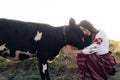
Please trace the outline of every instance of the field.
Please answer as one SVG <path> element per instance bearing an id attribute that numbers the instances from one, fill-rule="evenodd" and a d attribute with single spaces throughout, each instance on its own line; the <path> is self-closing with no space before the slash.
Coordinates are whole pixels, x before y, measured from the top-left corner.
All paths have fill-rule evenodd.
<path id="1" fill-rule="evenodd" d="M 0 58 L 0 80 L 22 80 L 20 79 L 25 80 L 39 80 L 40 76 L 39 78 L 38 66 L 38 63 L 36 58 L 34 58 L 22 61 L 23 62 L 12 62 L 2 58 Z M 52 80 L 80 80 L 80 79 L 77 66 L 75 62 L 75 55 L 70 55 L 66 57 L 61 53 L 62 54 L 58 57 L 60 58 L 54 59 L 56 60 L 52 63 L 50 63 L 49 72 L 50 70 L 50 76 Z M 115 55 L 116 61 L 117 59 L 117 64 L 116 69 L 117 67 L 117 73 L 113 76 L 110 77 L 110 80 L 120 80 L 120 75 L 119 77 L 120 71 L 120 53 L 116 53 Z"/>
<path id="2" fill-rule="evenodd" d="M 5 59 L 1 57 L 0 58 L 0 80 L 38 80 L 40 79 L 38 67 L 38 62 L 36 58 L 33 58 L 25 60 L 21 62 L 13 62 Z M 73 55 L 65 56 L 62 51 L 61 49 L 60 56 L 53 61 L 53 63 L 50 63 L 49 66 L 49 71 L 51 79 L 52 80 L 81 80 L 80 77 L 79 72 L 78 74 L 78 70 L 75 60 L 75 55 Z M 111 49 L 113 49 L 114 51 L 113 50 L 113 55 L 115 56 L 117 63 L 116 67 L 117 71 L 117 72 L 114 76 L 110 76 L 109 80 L 120 80 L 120 52 L 115 50 L 116 48 L 114 47 L 114 50 L 112 44 L 111 43 Z"/>

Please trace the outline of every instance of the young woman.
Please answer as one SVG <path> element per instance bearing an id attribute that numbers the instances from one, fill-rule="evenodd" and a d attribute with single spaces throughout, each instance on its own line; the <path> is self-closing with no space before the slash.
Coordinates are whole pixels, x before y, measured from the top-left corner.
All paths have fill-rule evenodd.
<path id="1" fill-rule="evenodd" d="M 104 32 L 105 31 L 99 30 L 98 30 L 89 22 L 90 21 L 84 20 L 80 22 L 79 27 L 83 32 L 85 36 L 91 36 L 92 41 L 93 41 L 91 45 L 88 46 L 81 50 L 79 50 L 73 46 L 71 45 L 67 45 L 65 49 L 65 53 L 72 53 L 77 54 L 76 61 L 79 68 L 79 70 L 82 80 L 108 80 L 108 76 L 111 75 L 112 75 L 116 72 L 115 67 L 116 61 L 115 63 L 115 58 L 112 56 L 110 51 L 109 50 L 109 41 L 106 36 Z"/>

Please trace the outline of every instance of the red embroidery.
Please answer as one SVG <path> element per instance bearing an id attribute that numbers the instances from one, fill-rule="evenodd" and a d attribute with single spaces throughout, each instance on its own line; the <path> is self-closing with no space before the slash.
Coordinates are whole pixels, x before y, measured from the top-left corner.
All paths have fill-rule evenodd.
<path id="1" fill-rule="evenodd" d="M 96 38 L 92 41 L 95 42 L 96 44 L 100 44 L 104 41 L 103 40 L 102 38 Z"/>

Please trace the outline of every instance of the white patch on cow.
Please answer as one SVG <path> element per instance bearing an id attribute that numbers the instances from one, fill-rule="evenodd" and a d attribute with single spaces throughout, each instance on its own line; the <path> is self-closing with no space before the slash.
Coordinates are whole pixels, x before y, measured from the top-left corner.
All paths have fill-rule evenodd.
<path id="1" fill-rule="evenodd" d="M 4 44 L 0 46 L 0 51 L 5 49 L 5 47 L 6 49 L 5 44 Z"/>
<path id="2" fill-rule="evenodd" d="M 44 74 L 47 69 L 47 64 L 42 64 L 43 68 L 43 72 Z"/>
<path id="3" fill-rule="evenodd" d="M 37 33 L 34 39 L 36 41 L 37 41 L 41 40 L 42 36 L 42 31 L 41 34 L 38 30 Z"/>
<path id="4" fill-rule="evenodd" d="M 31 57 L 35 55 L 35 54 L 30 53 L 29 51 L 25 52 L 18 50 L 14 53 L 19 54 L 25 54 Z"/>
<path id="5" fill-rule="evenodd" d="M 48 58 L 47 62 L 50 63 L 51 63 L 55 60 L 49 60 Z M 54 58 L 58 58 L 60 55 L 59 54 Z"/>
<path id="6" fill-rule="evenodd" d="M 57 58 L 61 55 L 57 55 L 56 58 Z"/>
<path id="7" fill-rule="evenodd" d="M 10 50 L 8 48 L 4 48 L 7 49 L 3 52 L 2 53 L 3 56 L 5 53 L 10 54 Z"/>
<path id="8" fill-rule="evenodd" d="M 52 60 L 47 60 L 48 63 L 52 63 L 54 61 Z"/>
<path id="9" fill-rule="evenodd" d="M 14 53 L 17 55 L 14 57 L 7 57 L 7 59 L 14 61 L 19 61 L 19 55 L 20 53 L 16 51 L 18 53 Z"/>
<path id="10" fill-rule="evenodd" d="M 50 63 L 51 63 L 55 60 L 49 60 L 48 58 L 47 62 Z M 57 58 L 61 55 L 57 54 L 59 55 L 55 56 L 55 58 Z"/>
<path id="11" fill-rule="evenodd" d="M 4 44 L 0 46 L 0 51 L 4 50 L 4 51 L 0 54 L 2 55 L 6 54 L 4 53 L 10 54 L 10 50 L 4 45 L 6 44 Z M 7 49 L 5 50 L 3 49 Z"/>
<path id="12" fill-rule="evenodd" d="M 13 61 L 19 61 L 20 60 L 19 57 L 20 54 L 25 54 L 31 57 L 35 56 L 37 54 L 33 54 L 29 52 L 30 51 L 25 52 L 18 50 L 14 53 L 17 55 L 13 58 L 14 57 L 9 57 L 7 58 Z"/>

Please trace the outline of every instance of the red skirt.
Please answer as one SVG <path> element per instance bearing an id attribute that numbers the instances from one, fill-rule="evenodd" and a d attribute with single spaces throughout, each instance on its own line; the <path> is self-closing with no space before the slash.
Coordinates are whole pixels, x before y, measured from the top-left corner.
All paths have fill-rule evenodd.
<path id="1" fill-rule="evenodd" d="M 109 53 L 105 55 L 100 56 L 102 55 L 90 54 L 78 54 L 76 58 L 76 61 L 79 68 L 79 72 L 82 80 L 108 80 L 108 75 L 113 74 L 116 72 L 115 69 L 116 62 L 114 57 L 110 54 Z"/>

